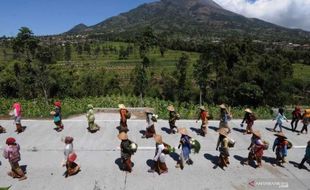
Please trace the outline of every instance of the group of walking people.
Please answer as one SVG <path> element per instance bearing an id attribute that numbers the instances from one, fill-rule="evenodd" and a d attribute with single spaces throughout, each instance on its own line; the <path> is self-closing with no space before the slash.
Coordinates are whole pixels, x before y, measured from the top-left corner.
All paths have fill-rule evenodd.
<path id="1" fill-rule="evenodd" d="M 156 146 L 152 167 L 147 172 L 156 172 L 159 174 L 164 174 L 168 172 L 168 168 L 166 164 L 166 157 L 175 151 L 174 147 L 165 143 L 162 136 L 156 132 L 155 125 L 158 117 L 153 110 L 149 108 L 145 110 L 146 122 L 147 123 L 145 132 L 141 138 L 153 138 Z M 179 144 L 177 148 L 182 149 L 175 167 L 183 169 L 185 164 L 192 165 L 193 161 L 189 156 L 195 147 L 195 143 L 200 145 L 198 141 L 194 140 L 185 127 L 177 127 L 176 121 L 180 119 L 180 114 L 177 113 L 173 105 L 169 105 L 167 109 L 169 113 L 169 118 L 168 122 L 170 129 L 169 134 L 179 133 L 180 137 Z M 262 167 L 262 160 L 264 152 L 269 147 L 269 143 L 263 140 L 260 130 L 253 130 L 254 121 L 258 118 L 248 107 L 243 118 L 241 124 L 242 128 L 245 122 L 247 125 L 244 134 L 252 134 L 251 142 L 248 148 L 249 152 L 248 157 L 242 161 L 242 164 L 247 165 L 255 161 L 257 167 Z M 216 148 L 219 152 L 217 164 L 220 168 L 228 167 L 230 163 L 229 156 L 230 156 L 229 149 L 234 147 L 235 141 L 229 137 L 231 130 L 229 126 L 229 121 L 233 118 L 230 110 L 223 104 L 219 106 L 220 112 L 220 121 L 217 131 L 219 135 Z M 118 127 L 119 131 L 117 138 L 121 141 L 120 146 L 122 170 L 132 173 L 132 163 L 131 158 L 138 149 L 138 145 L 128 138 L 129 131 L 127 121 L 131 116 L 131 112 L 126 108 L 124 104 L 119 104 L 120 124 Z M 282 129 L 283 121 L 287 120 L 284 115 L 284 111 L 281 107 L 276 118 L 276 122 L 273 133 L 279 125 L 280 131 L 273 135 L 276 135 L 272 148 L 276 155 L 276 164 L 281 166 L 288 161 L 286 159 L 288 153 L 288 149 L 292 148 L 292 144 L 287 138 Z M 20 146 L 13 137 L 9 137 L 6 141 L 7 146 L 4 150 L 3 155 L 5 159 L 8 159 L 11 166 L 11 171 L 7 173 L 9 176 L 23 180 L 27 178 L 19 163 L 21 159 L 20 152 Z M 64 160 L 61 165 L 66 167 L 65 177 L 77 174 L 80 170 L 80 166 L 76 163 L 77 155 L 73 148 L 73 137 L 68 136 L 62 141 L 65 143 L 64 154 Z M 307 126 L 310 120 L 310 110 L 306 109 L 302 115 L 300 108 L 296 107 L 292 113 L 293 117 L 291 124 L 292 131 L 296 130 L 298 121 L 302 119 L 303 123 L 303 127 L 301 133 L 305 130 L 307 133 Z M 56 126 L 55 130 L 61 132 L 64 128 L 62 121 L 61 106 L 61 102 L 57 100 L 54 104 L 54 110 L 49 113 L 53 116 L 53 120 Z M 204 106 L 199 106 L 200 110 L 197 121 L 201 120 L 200 135 L 205 136 L 208 132 L 208 121 L 210 118 L 208 111 Z M 21 133 L 24 129 L 21 124 L 21 114 L 22 112 L 20 103 L 14 103 L 10 115 L 14 116 L 14 122 L 16 126 L 16 132 Z M 87 109 L 88 131 L 93 132 L 97 132 L 100 128 L 95 122 L 94 107 L 88 104 Z M 305 155 L 298 167 L 303 169 L 305 161 L 310 162 L 310 140 L 307 145 Z M 0 125 L 0 133 L 5 132 L 5 128 Z"/>

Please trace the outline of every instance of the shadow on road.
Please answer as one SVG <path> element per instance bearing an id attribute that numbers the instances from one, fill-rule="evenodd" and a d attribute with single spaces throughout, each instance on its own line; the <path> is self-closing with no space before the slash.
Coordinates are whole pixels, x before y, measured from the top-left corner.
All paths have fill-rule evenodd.
<path id="1" fill-rule="evenodd" d="M 209 126 L 209 128 L 215 131 L 219 130 L 218 129 L 218 127 L 213 126 Z"/>
<path id="2" fill-rule="evenodd" d="M 140 134 L 144 135 L 146 132 L 146 130 L 140 130 L 140 132 L 139 130 Z"/>
<path id="3" fill-rule="evenodd" d="M 27 173 L 27 165 L 21 165 L 20 167 L 25 174 Z"/>
<path id="4" fill-rule="evenodd" d="M 115 161 L 115 163 L 119 168 L 121 171 L 124 171 L 124 167 L 122 161 L 122 159 L 121 158 L 117 158 Z M 132 162 L 132 168 L 133 168 L 135 164 Z"/>
<path id="5" fill-rule="evenodd" d="M 172 134 L 171 133 L 170 129 L 166 127 L 163 127 L 160 129 L 168 134 Z"/>
<path id="6" fill-rule="evenodd" d="M 155 163 L 154 160 L 150 159 L 149 158 L 146 162 L 146 163 L 150 168 L 154 168 Z"/>
<path id="7" fill-rule="evenodd" d="M 288 131 L 292 131 L 295 132 L 292 130 L 293 129 L 285 126 L 282 126 L 282 128 L 288 130 Z"/>
<path id="8" fill-rule="evenodd" d="M 118 169 L 123 171 L 124 167 L 123 169 L 123 166 L 121 158 L 118 158 L 115 160 L 115 164 L 120 168 Z"/>
<path id="9" fill-rule="evenodd" d="M 273 132 L 273 128 L 270 128 L 266 127 L 265 129 L 268 131 Z"/>
<path id="10" fill-rule="evenodd" d="M 263 160 L 267 163 L 272 164 L 270 165 L 274 166 L 276 162 L 275 158 L 271 157 L 263 156 L 262 159 Z"/>
<path id="11" fill-rule="evenodd" d="M 177 162 L 178 160 L 179 162 L 179 156 L 180 158 L 179 154 L 178 154 L 174 152 L 170 153 L 169 155 L 173 160 Z"/>
<path id="12" fill-rule="evenodd" d="M 209 160 L 210 162 L 216 165 L 218 160 L 218 156 L 215 156 L 207 153 L 205 154 L 204 155 L 205 159 Z"/>
<path id="13" fill-rule="evenodd" d="M 299 164 L 301 164 L 294 161 L 289 161 L 289 163 L 293 165 L 295 167 L 299 169 Z M 305 170 L 310 171 L 304 164 L 302 167 L 302 169 L 307 169 Z M 309 163 L 309 165 L 310 165 L 310 164 Z"/>
<path id="14" fill-rule="evenodd" d="M 234 127 L 233 129 L 232 127 L 233 130 L 238 132 L 243 133 L 247 130 L 243 129 L 242 129 Z"/>
<path id="15" fill-rule="evenodd" d="M 201 133 L 200 129 L 192 127 L 189 129 L 194 132 L 198 135 L 201 135 Z"/>

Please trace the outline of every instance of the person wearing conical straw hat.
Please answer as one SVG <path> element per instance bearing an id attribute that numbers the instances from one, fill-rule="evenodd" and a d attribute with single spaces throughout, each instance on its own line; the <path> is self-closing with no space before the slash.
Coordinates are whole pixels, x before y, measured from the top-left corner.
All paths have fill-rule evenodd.
<path id="1" fill-rule="evenodd" d="M 229 158 L 229 149 L 228 142 L 229 144 L 228 133 L 228 129 L 223 127 L 218 130 L 219 136 L 218 141 L 216 146 L 216 150 L 219 150 L 220 154 L 219 157 L 218 164 L 221 168 L 228 167 L 229 163 L 230 165 Z"/>
<path id="2" fill-rule="evenodd" d="M 20 146 L 13 137 L 9 137 L 6 141 L 7 147 L 4 148 L 3 155 L 6 160 L 7 158 L 11 166 L 11 171 L 7 173 L 10 176 L 14 178 L 19 178 L 20 182 L 22 180 L 28 179 L 27 178 L 24 173 L 19 164 L 20 159 L 21 161 L 20 150 Z"/>
<path id="3" fill-rule="evenodd" d="M 155 155 L 153 161 L 154 159 L 155 164 L 152 169 L 148 170 L 148 172 L 155 172 L 155 171 L 160 175 L 168 172 L 168 169 L 165 162 L 166 157 L 163 151 L 165 148 L 161 135 L 154 135 L 154 139 L 156 143 L 156 148 Z"/>
<path id="4" fill-rule="evenodd" d="M 177 126 L 175 124 L 177 119 L 178 121 L 179 117 L 179 114 L 177 114 L 173 105 L 169 105 L 167 108 L 167 109 L 169 112 L 169 120 L 170 132 L 174 134 L 177 132 Z"/>
<path id="5" fill-rule="evenodd" d="M 153 115 L 153 111 L 149 108 L 147 108 L 146 110 L 145 108 L 146 118 L 147 126 L 145 134 L 141 137 L 144 138 L 149 138 L 153 137 L 156 133 L 155 128 L 155 121 L 153 117 L 156 117 Z"/>
<path id="6" fill-rule="evenodd" d="M 248 153 L 248 157 L 244 162 L 243 160 L 243 164 L 248 165 L 250 161 L 251 162 L 255 160 L 256 160 L 257 164 L 257 167 L 262 167 L 262 161 L 263 153 L 265 145 L 261 139 L 261 135 L 260 131 L 253 131 L 253 135 L 251 139 L 251 143 L 249 147 L 248 146 L 248 150 L 250 150 L 249 155 Z"/>
<path id="7" fill-rule="evenodd" d="M 132 172 L 132 164 L 131 160 L 132 152 L 130 146 L 132 142 L 128 139 L 128 136 L 126 132 L 120 132 L 117 137 L 118 137 L 119 140 L 121 140 L 120 149 L 121 147 L 121 158 L 123 166 L 123 170 L 128 172 Z"/>
<path id="8" fill-rule="evenodd" d="M 95 116 L 93 108 L 93 105 L 90 104 L 87 106 L 88 110 L 86 115 L 88 122 L 88 128 L 89 132 L 93 133 L 99 130 L 100 129 L 98 125 L 95 122 Z"/>
<path id="9" fill-rule="evenodd" d="M 181 135 L 181 136 L 178 148 L 181 148 L 181 153 L 179 159 L 179 161 L 177 163 L 176 168 L 180 168 L 183 169 L 184 167 L 184 162 L 188 164 L 188 165 L 192 165 L 193 163 L 193 162 L 190 157 L 191 149 L 191 144 L 190 142 L 191 138 L 188 133 L 187 129 L 183 127 L 184 128 L 179 128 L 178 131 Z"/>
<path id="10" fill-rule="evenodd" d="M 119 104 L 118 107 L 119 107 L 120 119 L 120 132 L 128 132 L 127 117 L 128 112 L 129 112 L 126 108 L 124 104 Z"/>
<path id="11" fill-rule="evenodd" d="M 245 130 L 244 134 L 252 134 L 253 130 L 252 128 L 254 124 L 255 119 L 256 121 L 256 117 L 255 115 L 252 111 L 251 109 L 247 108 L 246 110 L 245 108 L 245 113 L 244 118 L 241 124 L 240 124 L 242 127 L 245 121 L 247 125 L 246 128 L 246 132 Z"/>
<path id="12" fill-rule="evenodd" d="M 278 138 L 276 138 L 273 145 L 273 153 L 276 149 L 276 160 L 277 164 L 281 166 L 285 163 L 287 162 L 286 159 L 288 152 L 288 143 L 287 138 L 283 132 L 280 132 L 274 135 Z"/>
<path id="13" fill-rule="evenodd" d="M 220 119 L 219 128 L 226 128 L 228 132 L 229 134 L 230 132 L 230 127 L 229 129 L 228 121 L 230 121 L 232 117 L 231 113 L 229 111 L 224 104 L 222 104 L 218 107 L 220 107 Z"/>
<path id="14" fill-rule="evenodd" d="M 202 122 L 201 127 L 201 136 L 205 136 L 207 134 L 208 122 L 209 113 L 208 112 L 204 106 L 200 106 L 199 109 L 200 109 L 200 113 L 196 122 L 197 123 L 199 119 L 200 121 L 200 118 Z"/>

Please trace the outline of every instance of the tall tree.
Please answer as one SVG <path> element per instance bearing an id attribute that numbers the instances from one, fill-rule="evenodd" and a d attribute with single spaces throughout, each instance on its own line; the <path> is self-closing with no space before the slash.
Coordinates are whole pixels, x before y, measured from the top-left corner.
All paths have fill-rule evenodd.
<path id="1" fill-rule="evenodd" d="M 201 55 L 198 61 L 194 64 L 194 68 L 193 72 L 196 83 L 199 87 L 200 91 L 200 105 L 204 104 L 203 103 L 203 101 L 202 97 L 205 97 L 206 91 L 206 89 L 208 85 L 208 81 L 211 74 L 212 68 L 212 63 L 210 59 L 209 54 L 205 53 Z"/>
<path id="2" fill-rule="evenodd" d="M 189 57 L 187 54 L 183 53 L 176 65 L 176 74 L 178 82 L 177 89 L 178 87 L 178 99 L 180 102 L 187 101 L 189 97 L 188 98 L 188 93 L 186 84 L 187 80 L 187 74 L 189 62 Z"/>

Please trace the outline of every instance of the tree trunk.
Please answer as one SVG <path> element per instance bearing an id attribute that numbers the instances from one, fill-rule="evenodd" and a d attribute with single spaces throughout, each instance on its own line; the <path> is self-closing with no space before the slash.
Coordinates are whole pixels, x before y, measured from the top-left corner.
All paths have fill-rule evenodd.
<path id="1" fill-rule="evenodd" d="M 202 106 L 202 89 L 200 87 L 200 92 L 199 101 L 199 105 Z"/>

